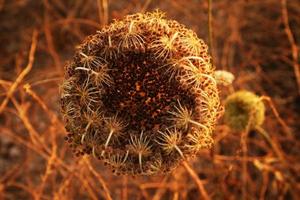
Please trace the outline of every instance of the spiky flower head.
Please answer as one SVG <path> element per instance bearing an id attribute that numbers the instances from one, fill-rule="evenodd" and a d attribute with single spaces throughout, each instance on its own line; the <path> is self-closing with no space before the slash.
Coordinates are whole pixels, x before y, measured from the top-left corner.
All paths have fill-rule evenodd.
<path id="1" fill-rule="evenodd" d="M 77 155 L 90 154 L 102 160 L 116 172 L 128 174 L 148 174 L 165 173 L 176 167 L 182 160 L 194 155 L 204 148 L 210 148 L 212 143 L 211 134 L 220 109 L 218 93 L 212 67 L 205 43 L 191 30 L 173 20 L 164 19 L 164 13 L 158 11 L 150 13 L 130 15 L 105 27 L 94 35 L 90 36 L 79 46 L 73 59 L 66 67 L 65 79 L 62 85 L 61 98 L 61 104 L 68 134 L 67 139 Z"/>
<path id="2" fill-rule="evenodd" d="M 247 91 L 238 91 L 228 96 L 225 102 L 225 112 L 224 117 L 225 123 L 229 125 L 232 129 L 238 131 L 242 131 L 246 129 L 248 125 L 251 130 L 257 126 L 258 126 L 262 125 L 265 115 L 265 107 L 263 103 L 258 96 L 251 92 Z"/>

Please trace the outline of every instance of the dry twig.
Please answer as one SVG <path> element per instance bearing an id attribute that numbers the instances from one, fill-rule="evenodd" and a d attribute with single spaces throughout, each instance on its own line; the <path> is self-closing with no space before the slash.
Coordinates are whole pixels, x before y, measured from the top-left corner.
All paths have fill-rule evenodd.
<path id="1" fill-rule="evenodd" d="M 298 47 L 296 44 L 295 39 L 293 35 L 292 31 L 289 24 L 289 20 L 287 6 L 287 1 L 285 0 L 281 0 L 282 14 L 283 21 L 285 29 L 285 32 L 288 38 L 289 43 L 290 43 L 292 55 L 293 61 L 293 66 L 296 79 L 298 87 L 298 93 L 300 96 L 300 67 L 298 61 L 299 63 L 299 56 L 298 58 L 299 52 Z"/>
<path id="2" fill-rule="evenodd" d="M 2 113 L 8 102 L 10 98 L 13 94 L 26 75 L 31 71 L 33 64 L 34 60 L 34 56 L 36 49 L 37 43 L 37 39 L 38 33 L 35 29 L 33 32 L 32 39 L 32 41 L 29 54 L 29 60 L 27 65 L 14 82 L 9 89 L 6 95 L 6 97 L 2 102 L 0 106 L 0 114 Z"/>

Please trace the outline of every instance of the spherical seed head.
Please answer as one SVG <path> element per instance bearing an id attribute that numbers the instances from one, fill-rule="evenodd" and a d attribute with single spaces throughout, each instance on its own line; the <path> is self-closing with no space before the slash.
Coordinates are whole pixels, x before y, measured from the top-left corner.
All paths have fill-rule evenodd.
<path id="1" fill-rule="evenodd" d="M 211 147 L 210 143 L 213 127 L 219 112 L 220 104 L 215 80 L 206 45 L 193 31 L 173 20 L 164 19 L 164 14 L 158 11 L 148 13 L 129 15 L 122 20 L 116 21 L 89 37 L 79 46 L 73 59 L 66 67 L 65 79 L 61 93 L 61 104 L 68 133 L 67 139 L 78 156 L 84 153 L 91 154 L 107 163 L 115 172 L 129 174 L 152 174 L 168 172 L 174 168 L 184 159 L 196 154 L 202 149 Z M 86 118 L 87 114 L 96 110 L 101 114 L 96 123 L 94 116 L 91 124 Z"/>
<path id="2" fill-rule="evenodd" d="M 224 117 L 225 123 L 229 125 L 232 129 L 237 131 L 241 131 L 246 129 L 248 124 L 249 124 L 251 130 L 257 126 L 259 126 L 263 123 L 265 115 L 265 107 L 263 103 L 258 96 L 251 92 L 247 91 L 238 91 L 227 97 L 226 101 L 225 102 L 225 112 Z"/>

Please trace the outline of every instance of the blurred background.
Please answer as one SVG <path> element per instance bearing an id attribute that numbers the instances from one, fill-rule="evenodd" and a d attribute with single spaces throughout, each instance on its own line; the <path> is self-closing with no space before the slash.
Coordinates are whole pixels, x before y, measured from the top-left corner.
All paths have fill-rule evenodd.
<path id="1" fill-rule="evenodd" d="M 0 0 L 0 199 L 24 200 L 29 199 L 126 199 L 188 199 L 298 199 L 300 192 L 300 74 L 299 70 L 300 20 L 300 0 L 294 0 L 148 0 Z M 64 76 L 64 66 L 68 60 L 72 59 L 75 49 L 88 35 L 93 34 L 114 19 L 120 19 L 130 13 L 152 11 L 156 9 L 163 11 L 169 19 L 174 19 L 192 29 L 209 45 L 215 68 L 219 70 L 226 70 L 234 74 L 235 79 L 231 87 L 220 86 L 220 94 L 222 101 L 233 92 L 243 89 L 251 91 L 265 98 L 266 119 L 262 127 L 269 136 L 269 140 L 254 131 L 247 133 L 231 131 L 220 117 L 214 133 L 215 143 L 213 149 L 204 151 L 196 158 L 189 160 L 189 165 L 179 167 L 171 173 L 164 176 L 144 177 L 114 176 L 101 162 L 89 157 L 75 157 L 64 140 L 66 134 L 59 110 L 59 86 Z"/>

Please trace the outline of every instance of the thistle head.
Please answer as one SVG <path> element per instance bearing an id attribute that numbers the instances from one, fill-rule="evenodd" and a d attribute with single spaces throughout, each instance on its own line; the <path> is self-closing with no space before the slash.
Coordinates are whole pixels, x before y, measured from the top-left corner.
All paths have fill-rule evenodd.
<path id="1" fill-rule="evenodd" d="M 88 37 L 78 48 L 72 61 L 66 67 L 65 81 L 61 90 L 61 104 L 67 129 L 69 133 L 67 138 L 77 155 L 90 154 L 108 164 L 115 172 L 129 174 L 144 174 L 148 175 L 167 172 L 175 168 L 183 160 L 205 148 L 210 148 L 212 145 L 205 145 L 211 135 L 219 110 L 220 105 L 216 83 L 206 46 L 202 40 L 197 37 L 196 33 L 175 21 L 165 19 L 163 13 L 156 11 L 151 13 L 129 15 L 122 20 L 116 21 L 100 30 L 94 35 Z"/>
<path id="2" fill-rule="evenodd" d="M 225 123 L 229 125 L 233 130 L 240 131 L 245 130 L 248 125 L 251 130 L 257 126 L 261 126 L 264 121 L 265 115 L 265 107 L 263 103 L 258 96 L 251 92 L 247 91 L 238 91 L 228 96 L 225 102 L 225 112 L 224 117 Z"/>

